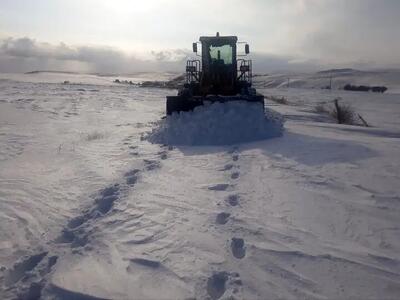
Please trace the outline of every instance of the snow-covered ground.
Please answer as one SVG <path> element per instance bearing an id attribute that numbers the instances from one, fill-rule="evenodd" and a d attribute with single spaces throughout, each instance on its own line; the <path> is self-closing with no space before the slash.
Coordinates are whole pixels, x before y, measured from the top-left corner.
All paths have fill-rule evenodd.
<path id="1" fill-rule="evenodd" d="M 169 127 L 177 128 L 171 120 L 160 120 L 164 115 L 165 96 L 176 91 L 111 84 L 111 78 L 82 75 L 32 74 L 26 75 L 1 76 L 0 85 L 0 299 L 55 299 L 193 299 L 400 299 L 400 95 L 289 88 L 259 90 L 266 95 L 285 96 L 290 103 L 283 105 L 267 101 L 267 106 L 285 117 L 283 136 L 233 145 L 193 146 L 190 142 L 176 143 L 176 134 L 170 145 L 151 143 L 148 133 L 163 137 L 166 122 Z M 338 125 L 327 115 L 314 113 L 315 104 L 329 104 L 337 97 L 352 105 L 373 127 Z M 182 128 L 182 135 L 195 132 L 196 126 L 203 128 L 210 120 L 197 117 L 187 120 L 187 128 Z M 255 125 L 238 123 L 226 130 L 229 136 L 240 128 Z M 60 84 L 66 80 L 78 84 Z"/>

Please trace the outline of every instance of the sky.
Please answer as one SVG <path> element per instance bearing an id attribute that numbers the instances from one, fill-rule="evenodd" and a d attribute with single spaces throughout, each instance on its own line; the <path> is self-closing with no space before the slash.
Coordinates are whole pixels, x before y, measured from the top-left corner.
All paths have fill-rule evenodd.
<path id="1" fill-rule="evenodd" d="M 218 31 L 223 35 L 237 35 L 240 40 L 249 42 L 255 71 L 266 72 L 283 70 L 304 71 L 335 67 L 372 68 L 400 68 L 400 0 L 201 0 L 0 0 L 0 72 L 22 72 L 47 69 L 85 72 L 124 73 L 143 71 L 183 71 L 183 61 L 191 56 L 191 44 L 202 35 L 214 35 Z"/>

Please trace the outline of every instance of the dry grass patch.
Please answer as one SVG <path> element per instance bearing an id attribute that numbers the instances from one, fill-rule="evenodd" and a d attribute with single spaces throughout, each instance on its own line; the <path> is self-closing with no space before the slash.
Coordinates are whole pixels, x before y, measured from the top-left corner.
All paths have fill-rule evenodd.
<path id="1" fill-rule="evenodd" d="M 94 132 L 87 134 L 86 139 L 87 141 L 91 141 L 100 139 L 104 138 L 104 133 L 98 132 L 99 131 L 94 131 Z"/>

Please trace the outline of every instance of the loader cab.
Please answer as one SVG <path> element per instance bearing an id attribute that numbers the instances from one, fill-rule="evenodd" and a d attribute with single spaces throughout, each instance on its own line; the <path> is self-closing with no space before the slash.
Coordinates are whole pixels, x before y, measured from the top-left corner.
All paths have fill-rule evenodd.
<path id="1" fill-rule="evenodd" d="M 236 50 L 237 37 L 233 36 L 226 36 L 222 37 L 217 34 L 217 36 L 207 37 L 209 36 L 204 36 L 200 37 L 201 49 L 201 67 L 202 65 L 200 86 L 203 93 L 230 95 L 235 93 L 235 81 L 237 73 Z"/>
<path id="2" fill-rule="evenodd" d="M 197 79 L 198 85 L 201 94 L 210 94 L 233 95 L 238 93 L 238 81 L 241 81 L 246 80 L 245 76 L 238 79 L 238 69 L 237 48 L 238 40 L 236 36 L 219 36 L 218 32 L 216 36 L 204 36 L 200 37 L 201 50 L 201 54 L 199 55 L 197 47 L 198 43 L 193 43 L 193 50 L 196 54 L 201 57 L 201 65 L 199 60 L 196 66 L 196 60 L 188 62 L 195 65 L 187 67 L 187 72 L 198 70 L 197 76 L 191 77 L 189 73 L 189 81 Z M 246 43 L 245 50 L 247 55 L 249 51 L 248 46 Z M 238 61 L 242 64 L 242 59 Z"/>
<path id="3" fill-rule="evenodd" d="M 200 41 L 202 46 L 202 80 L 201 85 L 205 88 L 209 88 L 211 93 L 230 94 L 234 94 L 234 86 L 237 73 L 236 56 L 236 49 L 237 37 L 231 36 L 220 37 L 219 35 L 214 37 L 200 37 Z"/>

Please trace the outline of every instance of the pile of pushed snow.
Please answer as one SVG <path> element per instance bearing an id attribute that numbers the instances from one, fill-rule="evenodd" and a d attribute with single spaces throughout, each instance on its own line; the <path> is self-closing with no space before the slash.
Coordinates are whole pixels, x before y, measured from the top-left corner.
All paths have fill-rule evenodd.
<path id="1" fill-rule="evenodd" d="M 232 101 L 234 102 L 222 103 L 216 102 L 197 107 L 191 112 L 187 112 L 175 113 L 162 120 L 157 123 L 155 128 L 145 138 L 153 143 L 173 145 L 228 145 L 254 141 L 280 136 L 283 129 L 283 119 L 278 113 L 269 111 L 264 112 L 258 104 L 241 101 Z"/>

